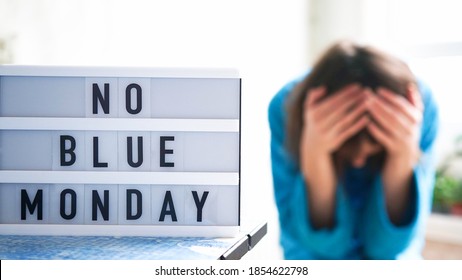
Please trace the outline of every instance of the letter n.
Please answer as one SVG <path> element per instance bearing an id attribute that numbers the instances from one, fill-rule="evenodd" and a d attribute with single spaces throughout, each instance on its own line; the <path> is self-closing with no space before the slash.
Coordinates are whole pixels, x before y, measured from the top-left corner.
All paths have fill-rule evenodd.
<path id="1" fill-rule="evenodd" d="M 104 97 L 97 83 L 93 83 L 92 86 L 92 110 L 93 114 L 98 114 L 98 103 L 100 104 L 102 109 L 103 109 L 104 114 L 109 114 L 110 112 L 109 108 L 110 101 L 109 88 L 109 83 L 104 83 Z"/>
<path id="2" fill-rule="evenodd" d="M 99 209 L 104 221 L 108 221 L 109 219 L 109 190 L 104 190 L 103 193 L 103 198 L 104 202 L 102 201 L 100 196 L 99 195 L 97 190 L 92 190 L 92 218 L 93 222 L 98 220 L 97 215 L 97 210 Z"/>

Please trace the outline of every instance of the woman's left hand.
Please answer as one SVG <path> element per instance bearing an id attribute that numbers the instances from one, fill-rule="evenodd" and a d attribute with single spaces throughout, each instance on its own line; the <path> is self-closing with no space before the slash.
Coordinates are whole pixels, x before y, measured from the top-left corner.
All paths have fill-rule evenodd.
<path id="1" fill-rule="evenodd" d="M 384 146 L 387 152 L 387 158 L 394 161 L 399 159 L 406 162 L 412 168 L 417 161 L 420 155 L 419 140 L 419 130 L 422 119 L 423 105 L 420 94 L 415 87 L 409 87 L 408 92 L 408 99 L 402 96 L 396 94 L 384 88 L 379 88 L 376 95 L 370 94 L 370 99 L 369 112 L 375 122 L 370 122 L 367 128 L 376 140 Z"/>
<path id="2" fill-rule="evenodd" d="M 383 88 L 379 88 L 377 97 L 370 93 L 369 113 L 374 121 L 370 122 L 367 127 L 368 130 L 376 140 L 384 146 L 387 154 L 382 172 L 382 176 L 387 212 L 392 223 L 398 225 L 406 222 L 403 219 L 410 204 L 413 169 L 418 160 L 420 155 L 419 140 L 419 130 L 423 115 L 423 103 L 420 94 L 415 87 L 409 87 L 408 92 L 408 98 L 398 95 Z"/>

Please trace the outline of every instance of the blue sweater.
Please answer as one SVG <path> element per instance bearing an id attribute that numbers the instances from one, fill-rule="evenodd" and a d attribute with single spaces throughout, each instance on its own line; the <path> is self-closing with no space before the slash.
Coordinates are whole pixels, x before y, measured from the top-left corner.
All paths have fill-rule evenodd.
<path id="1" fill-rule="evenodd" d="M 413 172 L 412 193 L 411 203 L 408 207 L 406 221 L 397 226 L 390 221 L 386 209 L 383 187 L 380 173 L 371 171 L 367 164 L 364 168 L 356 169 L 350 168 L 345 171 L 344 179 L 338 183 L 336 197 L 335 224 L 333 228 L 314 229 L 310 222 L 307 201 L 306 184 L 297 163 L 289 153 L 285 145 L 287 115 L 285 111 L 287 98 L 300 79 L 287 83 L 274 97 L 269 106 L 269 121 L 271 132 L 271 151 L 272 169 L 275 198 L 278 210 L 281 233 L 280 240 L 286 259 L 389 259 L 420 258 L 424 243 L 425 225 L 430 212 L 435 172 L 433 154 L 433 144 L 437 133 L 438 121 L 438 111 L 430 89 L 419 82 L 419 89 L 425 106 L 421 128 L 420 147 L 423 153 Z"/>

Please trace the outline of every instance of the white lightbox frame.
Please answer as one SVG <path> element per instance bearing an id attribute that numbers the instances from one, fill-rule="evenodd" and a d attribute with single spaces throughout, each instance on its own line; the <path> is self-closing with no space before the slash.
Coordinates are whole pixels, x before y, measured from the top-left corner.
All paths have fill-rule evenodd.
<path id="1" fill-rule="evenodd" d="M 231 132 L 239 134 L 239 168 L 237 172 L 155 172 L 156 176 L 152 176 L 153 172 L 93 171 L 51 171 L 29 170 L 0 170 L 0 183 L 89 184 L 157 184 L 180 185 L 236 185 L 238 189 L 237 225 L 226 226 L 146 225 L 101 225 L 35 224 L 0 224 L 0 235 L 100 235 L 123 236 L 170 236 L 231 237 L 239 234 L 240 222 L 240 210 L 241 128 L 241 81 L 238 71 L 234 69 L 214 68 L 146 68 L 124 67 L 89 67 L 0 65 L 0 77 L 79 77 L 86 78 L 90 77 L 125 78 L 178 78 L 237 79 L 239 83 L 239 114 L 238 119 L 152 119 L 106 118 L 28 117 L 0 117 L 0 131 L 7 130 L 40 130 L 127 131 L 215 132 Z"/>

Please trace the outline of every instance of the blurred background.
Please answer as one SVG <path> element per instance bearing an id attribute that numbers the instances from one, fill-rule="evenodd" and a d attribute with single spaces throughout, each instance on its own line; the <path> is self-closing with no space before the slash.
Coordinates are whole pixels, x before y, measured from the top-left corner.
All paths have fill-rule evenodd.
<path id="1" fill-rule="evenodd" d="M 454 0 L 244 0 L 74 0 L 0 0 L 0 63 L 36 65 L 89 65 L 112 66 L 185 67 L 231 67 L 239 69 L 242 80 L 242 222 L 249 225 L 262 221 L 268 221 L 269 231 L 264 240 L 247 255 L 245 259 L 278 259 L 282 257 L 278 241 L 277 213 L 274 202 L 270 169 L 269 130 L 267 122 L 267 107 L 272 96 L 288 81 L 304 73 L 324 48 L 338 39 L 347 38 L 375 45 L 391 52 L 407 61 L 418 76 L 431 86 L 440 107 L 441 127 L 437 148 L 439 169 L 434 201 L 434 213 L 429 221 L 424 258 L 462 259 L 462 168 L 462 90 L 458 82 L 462 75 L 462 1 Z"/>

